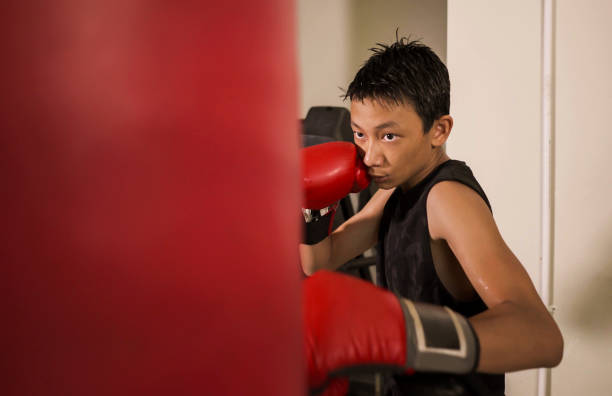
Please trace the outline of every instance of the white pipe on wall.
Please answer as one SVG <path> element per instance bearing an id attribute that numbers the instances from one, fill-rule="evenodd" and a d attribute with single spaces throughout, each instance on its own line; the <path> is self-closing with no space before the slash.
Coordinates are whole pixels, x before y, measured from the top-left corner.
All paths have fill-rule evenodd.
<path id="1" fill-rule="evenodd" d="M 542 151 L 541 220 L 541 261 L 540 294 L 544 303 L 553 314 L 554 308 L 552 304 L 552 280 L 554 245 L 554 123 L 554 0 L 542 0 L 542 27 L 541 38 L 542 48 L 541 119 Z M 550 369 L 538 369 L 537 396 L 550 396 Z"/>

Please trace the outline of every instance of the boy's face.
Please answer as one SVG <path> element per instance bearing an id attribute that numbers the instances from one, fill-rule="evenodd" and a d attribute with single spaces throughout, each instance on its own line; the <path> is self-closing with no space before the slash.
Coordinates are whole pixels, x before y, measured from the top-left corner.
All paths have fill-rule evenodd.
<path id="1" fill-rule="evenodd" d="M 351 102 L 351 123 L 354 133 L 354 140 L 373 180 L 380 188 L 387 189 L 399 186 L 407 188 L 412 187 L 426 176 L 438 163 L 440 150 L 437 157 L 432 145 L 439 146 L 439 141 L 432 142 L 436 121 L 430 133 L 424 134 L 422 121 L 411 105 L 394 105 L 379 102 L 375 100 L 366 99 L 362 101 L 356 100 Z"/>

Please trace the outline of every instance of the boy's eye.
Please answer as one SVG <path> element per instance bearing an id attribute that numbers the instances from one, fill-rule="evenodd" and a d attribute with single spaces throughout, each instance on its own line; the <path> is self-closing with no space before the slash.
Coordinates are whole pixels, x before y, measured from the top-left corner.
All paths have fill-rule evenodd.
<path id="1" fill-rule="evenodd" d="M 390 141 L 394 140 L 396 136 L 395 135 L 391 133 L 388 133 L 384 135 L 384 140 L 389 141 Z"/>
<path id="2" fill-rule="evenodd" d="M 363 133 L 356 131 L 354 131 L 354 136 L 360 139 L 363 138 L 364 134 L 363 136 Z"/>

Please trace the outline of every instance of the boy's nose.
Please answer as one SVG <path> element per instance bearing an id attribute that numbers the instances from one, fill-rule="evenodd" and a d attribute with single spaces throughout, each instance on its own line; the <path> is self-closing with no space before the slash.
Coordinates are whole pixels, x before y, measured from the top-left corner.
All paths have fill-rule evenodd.
<path id="1" fill-rule="evenodd" d="M 382 157 L 379 150 L 378 146 L 374 143 L 368 143 L 368 144 L 364 153 L 363 162 L 368 167 L 374 167 L 381 166 L 382 162 Z"/>

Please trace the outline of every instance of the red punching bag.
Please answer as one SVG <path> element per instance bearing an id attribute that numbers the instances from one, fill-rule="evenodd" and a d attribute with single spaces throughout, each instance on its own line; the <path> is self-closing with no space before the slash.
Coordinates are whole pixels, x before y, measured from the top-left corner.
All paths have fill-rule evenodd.
<path id="1" fill-rule="evenodd" d="M 2 395 L 296 395 L 304 392 L 302 338 L 297 247 L 299 231 L 297 214 L 300 207 L 293 4 L 284 0 L 215 2 L 74 0 L 42 1 L 7 1 L 2 6 L 2 105 L 0 109 L 0 179 L 2 183 L 1 345 Z"/>

